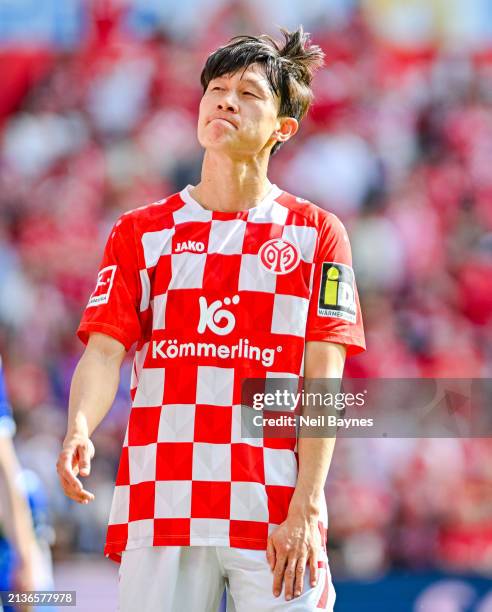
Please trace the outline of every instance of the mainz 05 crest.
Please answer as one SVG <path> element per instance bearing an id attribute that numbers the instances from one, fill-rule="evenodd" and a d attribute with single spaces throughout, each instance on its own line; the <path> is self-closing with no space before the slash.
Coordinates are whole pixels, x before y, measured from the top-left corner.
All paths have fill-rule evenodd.
<path id="1" fill-rule="evenodd" d="M 263 244 L 258 254 L 261 264 L 266 271 L 278 274 L 287 274 L 296 268 L 300 261 L 300 255 L 296 246 L 286 240 L 280 239 L 272 239 Z"/>

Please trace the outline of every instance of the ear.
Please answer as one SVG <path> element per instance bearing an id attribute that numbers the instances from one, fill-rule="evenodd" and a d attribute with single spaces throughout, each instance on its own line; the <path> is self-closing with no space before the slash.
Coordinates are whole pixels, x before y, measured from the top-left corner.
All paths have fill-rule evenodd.
<path id="1" fill-rule="evenodd" d="M 285 142 L 295 135 L 298 130 L 299 126 L 298 122 L 295 118 L 291 117 L 280 117 L 278 120 L 278 126 L 273 135 L 276 141 L 281 142 Z"/>

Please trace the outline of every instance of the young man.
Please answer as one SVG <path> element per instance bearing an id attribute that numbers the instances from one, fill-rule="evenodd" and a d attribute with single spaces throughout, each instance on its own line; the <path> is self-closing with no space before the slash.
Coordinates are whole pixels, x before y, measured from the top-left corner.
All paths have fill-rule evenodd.
<path id="1" fill-rule="evenodd" d="M 364 349 L 361 315 L 351 265 L 350 245 L 342 223 L 333 215 L 272 185 L 266 176 L 270 154 L 294 135 L 313 98 L 310 86 L 314 70 L 322 65 L 323 54 L 300 29 L 286 33 L 284 46 L 267 37 L 236 37 L 209 56 L 201 76 L 204 93 L 199 108 L 198 139 L 205 150 L 201 182 L 154 204 L 126 213 L 116 223 L 108 241 L 95 289 L 89 300 L 77 334 L 88 345 L 77 367 L 72 382 L 67 433 L 57 467 L 65 494 L 83 504 L 93 499 L 77 476 L 88 476 L 94 449 L 89 437 L 110 408 L 117 388 L 120 365 L 126 352 L 137 341 L 131 388 L 133 403 L 123 447 L 109 523 L 105 554 L 120 562 L 120 609 L 216 611 L 225 583 L 236 610 L 332 610 L 335 597 L 325 549 L 327 518 L 323 489 L 333 449 L 333 438 L 246 438 L 241 435 L 241 385 L 243 378 L 342 378 L 345 356 Z"/>

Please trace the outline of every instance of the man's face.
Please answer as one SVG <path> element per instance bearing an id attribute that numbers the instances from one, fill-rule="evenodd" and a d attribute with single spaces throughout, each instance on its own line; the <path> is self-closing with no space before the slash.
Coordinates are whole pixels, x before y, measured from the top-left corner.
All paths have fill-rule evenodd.
<path id="1" fill-rule="evenodd" d="M 237 72 L 219 77 L 210 81 L 200 103 L 197 133 L 200 144 L 206 149 L 221 151 L 233 156 L 244 156 L 256 155 L 268 145 L 273 145 L 276 140 L 272 135 L 280 125 L 278 116 L 279 100 L 272 92 L 261 66 L 254 64 L 245 69 L 241 69 Z"/>

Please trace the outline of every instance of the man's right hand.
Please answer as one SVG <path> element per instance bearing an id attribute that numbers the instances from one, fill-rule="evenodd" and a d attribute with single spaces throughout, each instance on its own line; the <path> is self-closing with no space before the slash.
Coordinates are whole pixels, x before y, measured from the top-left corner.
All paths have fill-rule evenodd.
<path id="1" fill-rule="evenodd" d="M 86 504 L 94 499 L 94 495 L 90 492 L 84 489 L 81 481 L 77 476 L 85 477 L 90 475 L 91 461 L 95 453 L 94 445 L 88 437 L 81 435 L 73 435 L 64 439 L 63 447 L 60 453 L 57 464 L 57 470 L 62 488 L 65 494 L 70 498 L 82 504 Z"/>

